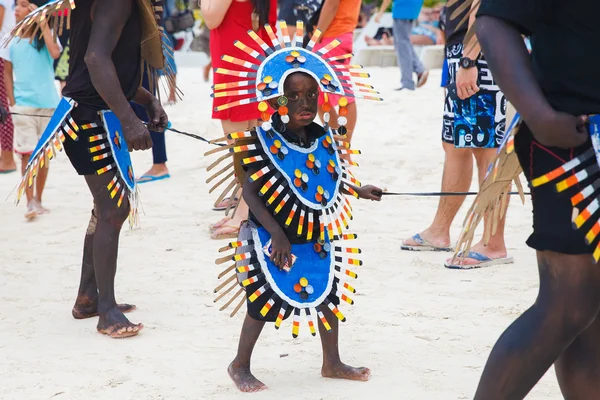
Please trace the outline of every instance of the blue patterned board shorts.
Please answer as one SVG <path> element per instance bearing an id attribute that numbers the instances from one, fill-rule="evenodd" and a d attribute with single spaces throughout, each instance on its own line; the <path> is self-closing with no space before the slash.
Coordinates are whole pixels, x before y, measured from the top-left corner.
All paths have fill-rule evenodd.
<path id="1" fill-rule="evenodd" d="M 447 90 L 444 106 L 442 140 L 447 143 L 452 143 L 458 148 L 498 148 L 504 137 L 506 126 L 506 98 L 499 88 L 492 76 L 486 60 L 481 58 L 478 62 L 479 77 L 478 82 L 480 90 L 476 95 L 464 100 L 459 99 L 451 90 Z M 462 55 L 462 43 L 447 47 L 447 61 L 448 65 L 447 86 L 455 84 L 460 59 Z"/>

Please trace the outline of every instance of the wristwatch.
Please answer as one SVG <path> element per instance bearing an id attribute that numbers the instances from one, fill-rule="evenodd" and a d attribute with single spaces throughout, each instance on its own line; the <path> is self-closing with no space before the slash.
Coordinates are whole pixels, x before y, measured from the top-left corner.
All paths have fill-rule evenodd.
<path id="1" fill-rule="evenodd" d="M 466 69 L 472 68 L 476 66 L 477 64 L 477 60 L 473 60 L 468 57 L 461 57 L 459 63 L 461 68 Z"/>

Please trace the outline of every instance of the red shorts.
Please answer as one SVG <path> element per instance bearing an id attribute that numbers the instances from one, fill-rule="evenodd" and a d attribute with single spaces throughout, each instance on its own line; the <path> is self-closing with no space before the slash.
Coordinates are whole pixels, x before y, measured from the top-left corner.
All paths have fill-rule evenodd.
<path id="1" fill-rule="evenodd" d="M 353 32 L 348 32 L 338 37 L 324 38 L 321 41 L 315 48 L 315 50 L 326 46 L 335 39 L 341 40 L 341 44 L 326 54 L 323 58 L 326 58 L 348 54 L 351 54 L 353 50 Z M 328 94 L 329 103 L 333 106 L 338 106 L 338 101 L 341 96 Z M 336 62 L 343 65 L 350 65 L 352 58 L 347 58 Z M 322 91 L 319 97 L 319 105 L 324 104 L 324 96 Z M 356 100 L 352 97 L 347 97 L 348 103 L 352 103 Z"/>

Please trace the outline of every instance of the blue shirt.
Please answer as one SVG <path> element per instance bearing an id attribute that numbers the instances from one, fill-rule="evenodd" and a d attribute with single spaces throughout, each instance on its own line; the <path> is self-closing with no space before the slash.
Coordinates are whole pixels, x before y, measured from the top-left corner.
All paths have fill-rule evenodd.
<path id="1" fill-rule="evenodd" d="M 392 9 L 392 15 L 394 19 L 411 20 L 417 19 L 420 13 L 424 0 L 393 0 Z"/>
<path id="2" fill-rule="evenodd" d="M 45 46 L 39 52 L 33 43 L 29 43 L 29 39 L 15 39 L 10 45 L 8 50 L 2 56 L 13 64 L 14 88 L 15 105 L 36 108 L 55 108 L 58 104 L 60 100 L 57 89 L 54 82 L 55 81 L 54 60 Z"/>

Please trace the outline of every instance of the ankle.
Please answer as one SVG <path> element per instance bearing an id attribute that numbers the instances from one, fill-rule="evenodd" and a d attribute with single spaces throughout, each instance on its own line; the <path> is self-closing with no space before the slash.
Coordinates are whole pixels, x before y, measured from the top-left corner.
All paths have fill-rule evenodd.
<path id="1" fill-rule="evenodd" d="M 250 370 L 250 360 L 243 360 L 236 356 L 236 358 L 231 362 L 230 367 L 233 369 L 239 369 Z"/>

